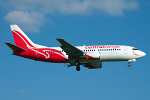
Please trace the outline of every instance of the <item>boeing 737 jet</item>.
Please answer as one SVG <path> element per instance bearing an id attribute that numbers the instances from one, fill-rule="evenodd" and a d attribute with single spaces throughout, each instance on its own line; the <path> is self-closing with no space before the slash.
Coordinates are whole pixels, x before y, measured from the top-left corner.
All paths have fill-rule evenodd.
<path id="1" fill-rule="evenodd" d="M 37 61 L 49 62 L 54 63 L 68 63 L 68 67 L 75 66 L 77 71 L 80 71 L 80 65 L 82 65 L 90 69 L 95 69 L 102 68 L 102 62 L 119 61 L 128 61 L 128 65 L 129 67 L 131 66 L 130 62 L 134 62 L 138 59 L 146 55 L 145 53 L 141 51 L 134 47 L 121 45 L 109 45 L 89 46 L 74 46 L 63 39 L 59 38 L 56 38 L 56 40 L 62 45 L 59 47 L 48 47 L 40 45 L 33 43 L 21 29 L 16 25 L 10 25 L 14 39 L 15 43 L 15 45 L 12 44 L 7 42 L 5 44 L 13 50 L 13 55 L 15 55 L 26 58 L 31 59 Z"/>

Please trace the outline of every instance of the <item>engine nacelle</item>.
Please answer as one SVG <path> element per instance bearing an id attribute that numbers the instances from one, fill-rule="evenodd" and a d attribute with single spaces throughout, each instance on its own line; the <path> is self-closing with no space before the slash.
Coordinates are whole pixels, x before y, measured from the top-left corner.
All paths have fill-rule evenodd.
<path id="1" fill-rule="evenodd" d="M 128 60 L 128 62 L 135 62 L 137 60 L 135 59 L 130 59 L 132 60 Z"/>
<path id="2" fill-rule="evenodd" d="M 94 62 L 92 63 L 88 63 L 84 65 L 86 67 L 90 69 L 95 69 L 102 68 L 102 62 Z"/>
<path id="3" fill-rule="evenodd" d="M 86 56 L 87 59 L 92 60 L 100 59 L 100 53 L 98 52 L 94 52 L 96 53 L 88 53 Z"/>

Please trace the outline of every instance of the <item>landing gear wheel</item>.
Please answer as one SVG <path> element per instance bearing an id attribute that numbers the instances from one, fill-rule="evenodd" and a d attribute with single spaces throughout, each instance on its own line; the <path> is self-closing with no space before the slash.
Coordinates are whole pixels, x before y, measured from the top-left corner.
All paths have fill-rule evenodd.
<path id="1" fill-rule="evenodd" d="M 78 65 L 76 68 L 77 71 L 80 71 L 80 67 Z"/>
<path id="2" fill-rule="evenodd" d="M 128 63 L 128 67 L 132 66 L 130 65 L 132 64 Z"/>

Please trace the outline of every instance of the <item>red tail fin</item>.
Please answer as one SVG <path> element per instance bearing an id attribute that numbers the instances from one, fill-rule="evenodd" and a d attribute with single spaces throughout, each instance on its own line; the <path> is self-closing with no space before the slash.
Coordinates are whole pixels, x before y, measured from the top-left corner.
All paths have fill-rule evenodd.
<path id="1" fill-rule="evenodd" d="M 14 39 L 16 46 L 20 47 L 24 49 L 26 49 L 28 46 L 33 47 L 34 47 L 34 44 L 26 35 L 17 25 L 10 25 Z"/>

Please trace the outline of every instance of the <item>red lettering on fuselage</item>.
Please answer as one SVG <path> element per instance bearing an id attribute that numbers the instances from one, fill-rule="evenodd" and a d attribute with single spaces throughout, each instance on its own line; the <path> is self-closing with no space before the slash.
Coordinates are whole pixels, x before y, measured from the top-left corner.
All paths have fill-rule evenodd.
<path id="1" fill-rule="evenodd" d="M 86 46 L 85 49 L 94 49 L 107 48 L 114 48 L 112 49 L 120 48 L 120 46 Z"/>

